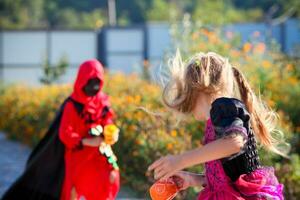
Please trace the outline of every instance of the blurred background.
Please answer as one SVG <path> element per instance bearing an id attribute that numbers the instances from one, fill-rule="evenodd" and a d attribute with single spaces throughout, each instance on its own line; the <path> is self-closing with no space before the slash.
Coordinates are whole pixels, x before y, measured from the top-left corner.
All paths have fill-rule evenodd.
<path id="1" fill-rule="evenodd" d="M 105 90 L 111 97 L 112 104 L 117 114 L 116 124 L 121 128 L 121 141 L 114 146 L 121 167 L 123 188 L 127 188 L 120 197 L 134 197 L 147 198 L 147 191 L 153 180 L 151 174 L 145 174 L 148 165 L 161 155 L 178 153 L 200 146 L 204 125 L 189 118 L 176 127 L 176 118 L 168 113 L 159 119 L 136 108 L 142 106 L 154 111 L 165 112 L 160 100 L 160 89 L 157 83 L 169 57 L 179 48 L 185 60 L 197 52 L 214 51 L 229 58 L 230 62 L 241 69 L 249 79 L 254 90 L 262 95 L 268 106 L 277 111 L 280 117 L 279 129 L 284 132 L 287 140 L 291 145 L 291 159 L 286 159 L 261 150 L 261 156 L 264 164 L 274 166 L 280 181 L 284 183 L 286 199 L 300 199 L 300 80 L 300 0 L 126 0 L 26 0 L 0 0 L 0 131 L 0 145 L 4 147 L 0 149 L 0 173 L 5 175 L 0 177 L 0 197 L 3 192 L 21 172 L 30 148 L 37 144 L 52 120 L 58 107 L 69 94 L 79 65 L 86 59 L 97 58 L 103 63 L 107 72 Z M 200 188 L 194 188 L 180 194 L 179 199 L 194 199 Z M 188 170 L 202 172 L 202 167 L 198 166 Z"/>

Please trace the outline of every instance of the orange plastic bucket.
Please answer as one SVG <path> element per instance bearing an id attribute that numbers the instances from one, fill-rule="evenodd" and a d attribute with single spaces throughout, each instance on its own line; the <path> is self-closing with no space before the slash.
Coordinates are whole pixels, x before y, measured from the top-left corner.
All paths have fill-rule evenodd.
<path id="1" fill-rule="evenodd" d="M 163 181 L 165 182 L 159 181 L 153 184 L 150 188 L 150 195 L 152 200 L 171 200 L 175 197 L 179 190 L 177 186 L 172 180 L 167 180 L 169 181 Z"/>

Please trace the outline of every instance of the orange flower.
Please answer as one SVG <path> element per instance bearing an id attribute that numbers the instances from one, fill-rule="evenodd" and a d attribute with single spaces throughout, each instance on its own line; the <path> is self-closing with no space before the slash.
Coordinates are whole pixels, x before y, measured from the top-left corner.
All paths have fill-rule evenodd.
<path id="1" fill-rule="evenodd" d="M 209 42 L 213 43 L 211 44 L 216 44 L 218 41 L 218 37 L 216 35 L 212 34 L 208 35 Z"/>
<path id="2" fill-rule="evenodd" d="M 174 137 L 178 136 L 177 135 L 177 131 L 176 130 L 172 130 L 171 132 L 171 136 Z"/>
<path id="3" fill-rule="evenodd" d="M 240 52 L 236 50 L 231 50 L 231 53 L 233 57 L 237 57 L 240 56 Z"/>
<path id="4" fill-rule="evenodd" d="M 202 34 L 207 36 L 211 34 L 210 31 L 209 31 L 206 29 L 201 29 L 200 31 Z"/>
<path id="5" fill-rule="evenodd" d="M 206 44 L 205 44 L 201 42 L 199 45 L 199 49 L 202 50 L 204 50 L 206 48 Z"/>
<path id="6" fill-rule="evenodd" d="M 256 53 L 263 54 L 265 52 L 266 46 L 264 43 L 258 43 L 254 48 L 254 52 Z"/>
<path id="7" fill-rule="evenodd" d="M 243 47 L 243 51 L 247 53 L 251 50 L 252 46 L 250 43 L 245 43 Z"/>
<path id="8" fill-rule="evenodd" d="M 292 64 L 287 64 L 286 67 L 287 71 L 292 71 L 294 68 Z"/>
<path id="9" fill-rule="evenodd" d="M 192 34 L 192 40 L 196 40 L 199 36 L 198 32 L 196 32 Z"/>
<path id="10" fill-rule="evenodd" d="M 130 104 L 134 103 L 134 98 L 131 96 L 127 96 L 126 99 L 126 101 Z"/>
<path id="11" fill-rule="evenodd" d="M 265 60 L 262 62 L 262 66 L 265 68 L 270 68 L 271 66 L 271 62 L 267 60 Z"/>
<path id="12" fill-rule="evenodd" d="M 167 149 L 170 150 L 174 149 L 173 148 L 173 144 L 172 143 L 168 143 L 167 145 Z"/>

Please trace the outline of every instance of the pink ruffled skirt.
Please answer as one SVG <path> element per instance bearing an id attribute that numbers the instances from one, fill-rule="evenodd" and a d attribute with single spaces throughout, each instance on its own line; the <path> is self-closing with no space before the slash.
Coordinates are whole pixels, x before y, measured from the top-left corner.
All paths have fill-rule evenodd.
<path id="1" fill-rule="evenodd" d="M 208 186 L 199 194 L 198 200 L 284 200 L 283 193 L 283 185 L 279 183 L 274 173 L 274 169 L 271 167 L 264 167 L 260 168 L 249 174 L 244 174 L 239 177 L 239 179 L 230 185 L 225 185 L 218 190 L 214 190 Z"/>

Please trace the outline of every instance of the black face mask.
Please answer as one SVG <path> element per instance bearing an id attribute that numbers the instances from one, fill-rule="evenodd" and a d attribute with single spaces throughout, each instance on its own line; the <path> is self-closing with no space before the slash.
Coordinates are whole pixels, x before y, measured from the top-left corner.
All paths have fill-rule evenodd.
<path id="1" fill-rule="evenodd" d="M 94 96 L 99 92 L 100 88 L 100 83 L 101 81 L 97 78 L 92 78 L 94 79 L 89 79 L 87 83 L 83 88 L 84 93 L 88 96 Z"/>

